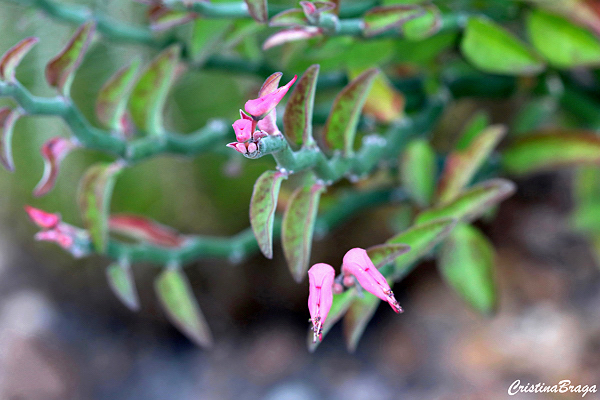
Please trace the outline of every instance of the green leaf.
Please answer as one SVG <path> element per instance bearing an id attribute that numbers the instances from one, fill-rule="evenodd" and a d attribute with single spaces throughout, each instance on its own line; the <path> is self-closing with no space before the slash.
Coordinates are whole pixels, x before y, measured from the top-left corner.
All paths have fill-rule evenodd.
<path id="1" fill-rule="evenodd" d="M 552 132 L 532 135 L 519 139 L 503 152 L 503 165 L 506 171 L 513 174 L 523 174 L 577 165 L 587 165 L 600 163 L 600 138 L 593 133 L 581 132 Z"/>
<path id="2" fill-rule="evenodd" d="M 327 317 L 322 327 L 322 334 L 324 338 L 330 330 L 345 314 L 355 298 L 357 297 L 355 288 L 351 288 L 340 294 L 334 294 L 331 308 Z M 313 353 L 320 343 L 319 341 L 313 344 L 313 332 L 310 331 L 307 338 L 307 345 L 310 352 Z"/>
<path id="3" fill-rule="evenodd" d="M 600 65 L 600 40 L 592 33 L 585 28 L 575 25 L 566 18 L 537 9 L 531 12 L 527 19 L 527 29 L 532 43 L 542 56 L 548 60 L 553 66 L 560 68 L 570 68 L 578 66 Z"/>
<path id="4" fill-rule="evenodd" d="M 244 0 L 248 8 L 249 13 L 253 19 L 260 23 L 266 23 L 268 20 L 268 7 L 267 0 Z"/>
<path id="5" fill-rule="evenodd" d="M 194 297 L 189 283 L 184 273 L 180 269 L 168 268 L 163 271 L 157 278 L 155 282 L 155 290 L 163 308 L 172 324 L 174 325 L 193 342 L 202 347 L 210 347 L 212 344 L 212 337 L 207 323 Z"/>
<path id="6" fill-rule="evenodd" d="M 251 226 L 260 248 L 265 257 L 271 259 L 273 255 L 273 226 L 274 216 L 277 205 L 277 200 L 281 184 L 284 179 L 287 179 L 287 175 L 283 173 L 274 171 L 265 171 L 257 180 L 254 186 L 253 192 L 250 204 L 250 218 Z"/>
<path id="7" fill-rule="evenodd" d="M 400 27 L 406 22 L 421 16 L 426 12 L 422 7 L 413 5 L 391 5 L 393 6 L 378 7 L 374 7 L 365 14 L 363 18 L 363 32 L 364 36 L 369 37 L 377 35 L 389 30 L 395 29 Z"/>
<path id="8" fill-rule="evenodd" d="M 510 33 L 500 26 L 487 19 L 479 17 L 471 17 L 468 22 L 460 46 L 462 52 L 466 59 L 476 67 L 486 72 L 491 73 L 510 75 L 534 75 L 544 70 L 544 64 L 532 50 Z"/>
<path id="9" fill-rule="evenodd" d="M 390 238 L 387 242 L 391 244 L 398 243 L 402 243 L 410 246 L 411 251 L 396 258 L 394 268 L 387 278 L 397 281 L 404 277 L 411 271 L 413 266 L 416 261 L 433 249 L 433 247 L 445 239 L 454 227 L 457 221 L 452 218 L 441 218 L 416 225 Z"/>
<path id="10" fill-rule="evenodd" d="M 12 153 L 12 138 L 15 124 L 19 117 L 24 113 L 19 109 L 10 110 L 12 109 L 6 107 L 0 109 L 0 162 L 8 171 L 13 172 L 14 170 L 14 165 Z"/>
<path id="11" fill-rule="evenodd" d="M 202 65 L 210 56 L 219 51 L 226 34 L 232 27 L 232 22 L 227 19 L 205 19 L 199 18 L 194 21 L 191 36 L 189 43 L 189 47 L 190 55 L 195 64 Z"/>
<path id="12" fill-rule="evenodd" d="M 436 156 L 434 151 L 426 139 L 415 139 L 408 144 L 403 154 L 400 167 L 400 179 L 403 185 L 416 203 L 421 206 L 425 206 L 430 204 L 435 190 L 436 178 L 437 173 Z"/>
<path id="13" fill-rule="evenodd" d="M 29 37 L 22 40 L 7 51 L 4 54 L 0 59 L 0 80 L 11 82 L 14 82 L 16 69 L 24 57 L 39 40 L 37 37 Z"/>
<path id="14" fill-rule="evenodd" d="M 133 89 L 129 101 L 129 109 L 133 120 L 137 127 L 149 134 L 154 135 L 163 135 L 163 110 L 169 90 L 173 82 L 177 65 L 179 60 L 180 49 L 179 45 L 173 45 L 161 53 L 149 64 L 140 77 Z"/>
<path id="15" fill-rule="evenodd" d="M 442 21 L 440 12 L 438 8 L 432 5 L 425 6 L 426 10 L 424 14 L 408 22 L 402 26 L 402 30 L 405 39 L 412 41 L 421 41 L 430 37 L 437 33 L 442 28 Z"/>
<path id="16" fill-rule="evenodd" d="M 369 293 L 365 293 L 362 298 L 357 297 L 353 300 L 345 314 L 343 322 L 343 332 L 347 348 L 349 352 L 353 353 L 356 349 L 358 343 L 363 334 L 366 327 L 378 308 L 381 300 L 377 297 Z"/>
<path id="17" fill-rule="evenodd" d="M 308 22 L 304 13 L 301 9 L 290 9 L 281 12 L 272 17 L 269 21 L 269 27 L 277 27 L 300 26 L 304 26 L 308 24 Z"/>
<path id="18" fill-rule="evenodd" d="M 46 79 L 50 86 L 56 87 L 61 94 L 65 96 L 69 96 L 70 88 L 74 74 L 81 63 L 92 39 L 96 27 L 95 22 L 91 21 L 80 26 L 65 48 L 54 58 L 47 64 L 45 72 Z"/>
<path id="19" fill-rule="evenodd" d="M 368 255 L 371 260 L 376 268 L 379 269 L 390 263 L 394 262 L 398 257 L 410 251 L 411 250 L 410 246 L 405 244 L 399 243 L 386 243 L 380 245 L 372 246 L 366 249 Z"/>
<path id="20" fill-rule="evenodd" d="M 481 216 L 487 210 L 513 194 L 516 186 L 510 181 L 498 178 L 485 181 L 466 190 L 453 200 L 449 202 L 424 211 L 417 216 L 416 221 L 419 224 L 441 218 L 453 218 L 461 222 L 467 222 L 475 219 Z"/>
<path id="21" fill-rule="evenodd" d="M 140 63 L 138 58 L 130 64 L 121 68 L 106 82 L 100 90 L 97 98 L 95 111 L 99 121 L 106 126 L 114 130 L 121 132 L 123 131 L 122 120 L 126 112 L 127 103 L 134 79 Z"/>
<path id="22" fill-rule="evenodd" d="M 472 226 L 465 224 L 459 224 L 444 242 L 438 260 L 438 267 L 441 274 L 449 285 L 467 302 L 481 313 L 489 315 L 493 312 L 496 305 L 496 292 L 494 278 L 494 249 L 485 236 L 478 230 Z"/>
<path id="23" fill-rule="evenodd" d="M 301 187 L 295 190 L 291 197 L 287 208 L 283 216 L 282 229 L 282 243 L 285 257 L 293 277 L 297 282 L 301 282 L 305 276 L 309 265 L 313 234 L 321 193 L 325 190 L 322 185 L 316 184 L 309 187 Z"/>
<path id="24" fill-rule="evenodd" d="M 78 192 L 78 199 L 79 207 L 82 213 L 83 225 L 89 232 L 96 251 L 103 253 L 105 252 L 108 240 L 108 218 L 111 198 L 116 178 L 123 167 L 122 163 L 101 163 L 92 166 L 87 170 L 81 181 Z"/>
<path id="25" fill-rule="evenodd" d="M 369 69 L 350 82 L 338 95 L 335 100 L 331 111 L 326 123 L 324 136 L 328 146 L 332 149 L 343 149 L 343 155 L 348 156 L 352 155 L 355 136 L 360 113 L 365 102 L 372 83 L 379 71 L 376 69 Z"/>
<path id="26" fill-rule="evenodd" d="M 489 124 L 489 115 L 483 111 L 479 111 L 473 115 L 464 128 L 456 144 L 456 149 L 460 151 L 467 149 L 473 141 Z"/>
<path id="27" fill-rule="evenodd" d="M 521 136 L 530 133 L 535 130 L 540 128 L 544 124 L 548 123 L 557 114 L 558 102 L 556 97 L 549 95 L 532 99 L 521 107 L 519 111 L 513 120 L 510 131 L 512 137 Z"/>
<path id="28" fill-rule="evenodd" d="M 480 132 L 478 136 L 474 138 L 466 149 L 450 153 L 446 160 L 439 185 L 438 196 L 439 203 L 446 203 L 457 197 L 460 193 L 471 181 L 476 173 L 505 134 L 507 129 L 501 125 L 493 125 Z"/>
<path id="29" fill-rule="evenodd" d="M 374 118 L 379 121 L 385 123 L 390 123 L 401 119 L 404 114 L 405 98 L 393 85 L 381 71 L 375 78 L 372 85 L 363 108 L 363 113 Z M 363 69 L 349 69 L 349 77 L 353 79 L 360 75 Z"/>
<path id="30" fill-rule="evenodd" d="M 111 264 L 107 268 L 106 273 L 108 282 L 111 289 L 117 298 L 128 308 L 133 311 L 138 311 L 140 307 L 138 295 L 132 273 L 130 263 L 125 260 Z"/>
<path id="31" fill-rule="evenodd" d="M 312 136 L 312 119 L 316 86 L 319 70 L 319 65 L 311 65 L 305 72 L 296 84 L 287 102 L 283 118 L 285 136 L 292 144 L 310 146 L 314 144 L 314 140 Z"/>

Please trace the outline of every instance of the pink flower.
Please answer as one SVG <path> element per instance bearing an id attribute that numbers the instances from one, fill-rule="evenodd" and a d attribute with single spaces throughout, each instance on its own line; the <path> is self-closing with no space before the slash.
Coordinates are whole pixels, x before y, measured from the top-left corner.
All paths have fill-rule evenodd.
<path id="1" fill-rule="evenodd" d="M 353 275 L 362 287 L 369 292 L 383 300 L 387 301 L 397 314 L 403 312 L 403 310 L 396 300 L 393 293 L 384 276 L 377 270 L 367 254 L 366 250 L 359 248 L 355 248 L 348 251 L 343 258 L 343 262 L 342 271 L 345 276 Z"/>
<path id="2" fill-rule="evenodd" d="M 245 104 L 245 111 L 255 118 L 253 119 L 259 120 L 265 117 L 269 112 L 275 108 L 285 95 L 289 89 L 296 80 L 298 76 L 294 76 L 292 80 L 285 85 L 272 92 L 253 100 L 248 100 Z"/>
<path id="3" fill-rule="evenodd" d="M 253 124 L 251 120 L 245 119 L 238 119 L 232 125 L 238 142 L 244 142 L 250 139 L 252 134 L 252 126 Z"/>
<path id="4" fill-rule="evenodd" d="M 57 226 L 61 219 L 59 215 L 57 214 L 48 213 L 39 209 L 26 205 L 24 208 L 33 222 L 41 228 L 46 229 L 51 229 Z"/>
<path id="5" fill-rule="evenodd" d="M 312 266 L 308 271 L 309 279 L 309 292 L 308 305 L 312 323 L 314 335 L 313 342 L 322 340 L 322 328 L 332 305 L 333 299 L 332 285 L 333 287 L 335 273 L 333 267 L 324 263 L 319 263 Z"/>

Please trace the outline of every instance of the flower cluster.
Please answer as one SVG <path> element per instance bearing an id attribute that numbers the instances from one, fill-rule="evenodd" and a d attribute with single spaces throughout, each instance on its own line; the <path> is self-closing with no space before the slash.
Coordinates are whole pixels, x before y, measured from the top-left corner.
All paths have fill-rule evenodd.
<path id="1" fill-rule="evenodd" d="M 245 112 L 240 109 L 240 119 L 236 120 L 232 125 L 236 136 L 237 141 L 226 145 L 245 155 L 254 156 L 258 150 L 258 144 L 260 139 L 268 135 L 274 135 L 281 134 L 276 124 L 276 112 L 275 108 L 285 95 L 296 80 L 296 76 L 284 86 L 278 88 L 282 73 L 278 72 L 271 75 L 265 82 L 261 88 L 257 99 L 249 100 L 245 104 Z"/>
<path id="2" fill-rule="evenodd" d="M 386 279 L 376 268 L 365 250 L 360 248 L 355 248 L 348 251 L 343 258 L 342 273 L 344 285 L 351 286 L 357 281 L 363 289 L 383 300 L 388 302 L 396 313 L 402 313 L 403 309 L 398 303 Z M 309 295 L 308 304 L 314 335 L 313 341 L 322 340 L 323 325 L 331 308 L 333 300 L 334 277 L 335 273 L 333 267 L 327 264 L 320 263 L 312 266 L 308 271 L 309 279 Z"/>

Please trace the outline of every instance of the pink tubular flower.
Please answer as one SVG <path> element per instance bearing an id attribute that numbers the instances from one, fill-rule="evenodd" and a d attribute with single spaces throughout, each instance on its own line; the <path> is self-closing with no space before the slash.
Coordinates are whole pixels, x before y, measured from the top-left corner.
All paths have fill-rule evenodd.
<path id="1" fill-rule="evenodd" d="M 312 266 L 308 271 L 309 279 L 309 292 L 308 305 L 314 332 L 313 342 L 322 340 L 322 328 L 332 305 L 333 299 L 332 285 L 333 287 L 335 273 L 333 267 L 324 263 L 319 263 Z"/>
<path id="2" fill-rule="evenodd" d="M 342 271 L 345 276 L 353 275 L 364 289 L 383 300 L 388 302 L 396 313 L 401 313 L 403 310 L 396 300 L 393 293 L 384 276 L 377 270 L 367 254 L 366 250 L 359 248 L 355 248 L 348 251 L 343 258 L 343 262 Z"/>
<path id="3" fill-rule="evenodd" d="M 245 119 L 238 119 L 232 125 L 238 142 L 244 142 L 250 139 L 252 135 L 252 126 L 253 124 L 251 120 Z"/>
<path id="4" fill-rule="evenodd" d="M 272 92 L 253 100 L 248 100 L 245 104 L 245 109 L 247 113 L 254 117 L 254 119 L 259 120 L 265 117 L 269 112 L 275 108 L 285 95 L 289 89 L 296 80 L 298 76 L 294 76 L 292 80 L 285 85 Z"/>

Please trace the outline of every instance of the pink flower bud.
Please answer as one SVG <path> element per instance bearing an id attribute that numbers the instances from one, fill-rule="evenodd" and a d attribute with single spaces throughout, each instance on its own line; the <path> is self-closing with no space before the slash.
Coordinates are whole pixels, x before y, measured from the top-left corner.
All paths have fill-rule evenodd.
<path id="1" fill-rule="evenodd" d="M 257 150 L 257 146 L 254 142 L 250 142 L 248 145 L 247 149 L 248 153 L 255 153 Z"/>
<path id="2" fill-rule="evenodd" d="M 35 234 L 34 238 L 39 241 L 48 241 L 57 243 L 58 245 L 67 250 L 69 250 L 73 244 L 74 241 L 73 238 L 62 232 L 56 229 L 52 229 L 54 230 L 42 231 Z"/>
<path id="3" fill-rule="evenodd" d="M 322 327 L 332 306 L 333 298 L 332 285 L 333 287 L 335 273 L 333 267 L 327 264 L 319 263 L 312 266 L 308 271 L 309 279 L 309 292 L 308 305 L 314 332 L 313 342 L 322 340 Z"/>
<path id="4" fill-rule="evenodd" d="M 245 110 L 256 119 L 259 120 L 265 117 L 269 112 L 275 108 L 285 95 L 289 89 L 296 80 L 298 76 L 294 76 L 292 80 L 285 85 L 272 92 L 253 100 L 248 100 L 245 104 Z"/>
<path id="5" fill-rule="evenodd" d="M 235 121 L 232 125 L 238 142 L 244 142 L 250 139 L 252 134 L 252 125 L 253 125 L 252 121 L 245 119 L 240 119 Z"/>
<path id="6" fill-rule="evenodd" d="M 26 205 L 25 210 L 28 214 L 32 221 L 41 228 L 46 229 L 51 229 L 57 226 L 61 219 L 59 215 L 57 214 L 48 213 L 39 209 Z"/>
<path id="7" fill-rule="evenodd" d="M 396 300 L 385 277 L 377 270 L 367 254 L 366 250 L 359 248 L 355 248 L 348 251 L 343 258 L 343 262 L 342 271 L 345 276 L 353 275 L 362 287 L 369 292 L 383 300 L 388 302 L 395 312 L 399 313 L 404 312 Z"/>
<path id="8" fill-rule="evenodd" d="M 234 142 L 231 143 L 228 143 L 226 146 L 231 148 L 237 151 L 242 154 L 246 154 L 248 152 L 244 143 Z"/>

